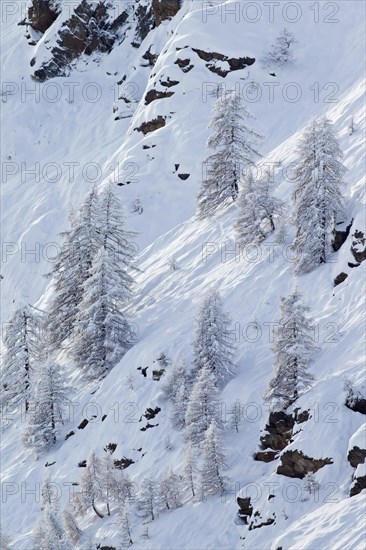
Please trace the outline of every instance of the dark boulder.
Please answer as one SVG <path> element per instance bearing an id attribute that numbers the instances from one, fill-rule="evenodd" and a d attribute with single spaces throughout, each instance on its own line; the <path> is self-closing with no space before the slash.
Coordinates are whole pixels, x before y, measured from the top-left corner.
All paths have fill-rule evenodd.
<path id="1" fill-rule="evenodd" d="M 146 93 L 145 98 L 145 105 L 147 105 L 156 100 L 164 98 L 167 98 L 175 94 L 171 91 L 160 91 L 153 89 L 151 89 Z"/>
<path id="2" fill-rule="evenodd" d="M 157 118 L 147 122 L 142 123 L 138 128 L 134 129 L 140 132 L 141 132 L 146 135 L 147 134 L 161 128 L 165 126 L 166 122 L 164 117 L 160 115 L 159 114 Z"/>
<path id="3" fill-rule="evenodd" d="M 357 468 L 358 465 L 363 463 L 365 462 L 366 454 L 366 449 L 361 449 L 357 446 L 354 446 L 349 452 L 347 458 L 352 467 Z"/>
<path id="4" fill-rule="evenodd" d="M 344 272 L 342 272 L 336 276 L 334 280 L 334 286 L 336 286 L 340 284 L 346 280 L 348 276 L 349 275 Z"/>
<path id="5" fill-rule="evenodd" d="M 314 473 L 326 465 L 332 464 L 333 462 L 331 458 L 317 459 L 312 458 L 305 455 L 300 451 L 295 450 L 291 451 L 289 450 L 282 454 L 281 459 L 281 463 L 277 469 L 277 474 L 283 475 L 292 478 L 297 478 L 302 479 L 309 473 Z"/>

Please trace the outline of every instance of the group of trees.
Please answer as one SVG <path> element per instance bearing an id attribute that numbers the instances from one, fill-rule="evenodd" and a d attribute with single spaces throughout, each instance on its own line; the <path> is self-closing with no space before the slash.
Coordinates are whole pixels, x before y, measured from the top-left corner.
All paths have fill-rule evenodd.
<path id="1" fill-rule="evenodd" d="M 237 200 L 238 215 L 235 227 L 238 243 L 243 247 L 252 244 L 258 244 L 268 237 L 276 228 L 277 221 L 284 216 L 284 204 L 271 194 L 272 177 L 269 170 L 259 177 L 255 177 L 254 172 L 255 163 L 261 156 L 255 147 L 262 138 L 246 124 L 251 116 L 239 94 L 232 90 L 225 90 L 216 100 L 210 125 L 213 131 L 207 146 L 214 151 L 204 162 L 205 173 L 197 199 L 198 216 L 202 218 L 208 218 L 221 206 Z M 332 247 L 336 225 L 341 222 L 345 212 L 341 189 L 345 168 L 341 162 L 342 154 L 333 126 L 326 116 L 311 122 L 300 138 L 297 149 L 299 156 L 299 161 L 295 170 L 295 184 L 293 194 L 296 235 L 293 244 L 295 255 L 295 269 L 298 274 L 308 273 L 327 260 L 332 251 Z M 290 47 L 295 40 L 292 34 L 285 29 L 279 38 L 271 56 L 273 61 L 282 64 L 291 62 Z"/>
<path id="2" fill-rule="evenodd" d="M 219 393 L 223 386 L 234 374 L 233 352 L 234 347 L 230 330 L 230 319 L 223 309 L 221 298 L 218 290 L 210 290 L 203 300 L 195 322 L 194 355 L 192 368 L 188 371 L 183 361 L 172 366 L 165 377 L 163 388 L 165 393 L 172 403 L 172 423 L 174 428 L 183 430 L 186 447 L 184 478 L 192 495 L 204 498 L 210 494 L 221 494 L 224 490 L 224 478 L 225 462 L 222 439 L 222 414 Z"/>
<path id="3" fill-rule="evenodd" d="M 271 194 L 271 175 L 268 171 L 260 178 L 254 178 L 254 163 L 260 156 L 254 148 L 259 139 L 258 135 L 245 125 L 249 115 L 238 94 L 228 90 L 217 99 L 211 124 L 213 134 L 207 145 L 216 151 L 205 161 L 208 166 L 198 197 L 198 215 L 204 218 L 213 214 L 219 207 L 237 199 L 239 213 L 235 226 L 238 243 L 243 247 L 253 243 L 258 244 L 276 229 L 277 220 L 284 216 L 284 204 Z M 292 247 L 295 254 L 295 273 L 300 274 L 308 273 L 327 261 L 332 252 L 336 225 L 342 221 L 345 211 L 341 190 L 345 169 L 341 161 L 342 153 L 332 124 L 325 116 L 311 122 L 300 138 L 297 149 L 300 158 L 295 170 L 295 184 L 293 192 L 294 212 L 293 220 L 296 228 L 296 234 Z M 312 357 L 316 351 L 312 322 L 307 318 L 308 310 L 302 303 L 300 293 L 296 291 L 281 300 L 281 317 L 274 344 L 275 364 L 275 374 L 269 385 L 266 397 L 276 407 L 284 409 L 291 405 L 311 383 L 312 379 L 309 369 Z M 296 40 L 285 28 L 267 61 L 281 65 L 292 62 L 291 46 Z M 210 343 L 209 303 L 205 305 L 201 322 L 203 328 L 202 345 L 217 353 L 221 346 L 212 347 Z M 210 376 L 210 371 L 202 357 L 197 339 L 196 360 L 205 376 L 206 384 L 205 392 L 214 382 Z M 201 428 L 194 420 L 194 408 L 189 402 L 190 428 L 193 439 L 202 434 Z M 196 390 L 204 404 L 206 399 L 199 385 L 200 377 L 198 373 Z M 208 428 L 204 413 L 199 422 Z M 226 373 L 219 365 L 219 378 Z M 230 372 L 230 362 L 226 362 L 226 367 Z M 237 430 L 239 422 L 234 421 Z M 224 356 L 228 357 L 225 349 Z"/>
<path id="4" fill-rule="evenodd" d="M 82 532 L 78 525 L 72 512 L 68 509 L 63 510 L 61 518 L 59 507 L 58 485 L 52 482 L 49 476 L 45 481 L 42 488 L 42 502 L 41 509 L 42 513 L 41 518 L 36 528 L 33 533 L 34 548 L 38 548 L 42 550 L 72 550 L 80 539 Z"/>
<path id="5" fill-rule="evenodd" d="M 59 517 L 58 508 L 51 490 L 52 482 L 46 481 L 43 491 L 43 498 L 44 502 L 42 519 L 34 534 L 35 541 L 39 544 L 39 548 L 49 550 L 49 546 L 42 546 L 42 540 L 50 542 L 55 539 L 61 543 L 55 546 L 55 550 L 69 550 L 71 543 L 75 545 L 83 534 L 76 518 L 85 516 L 89 511 L 99 518 L 114 515 L 117 519 L 118 540 L 122 549 L 127 548 L 133 544 L 133 526 L 137 522 L 132 520 L 132 514 L 135 519 L 141 520 L 144 533 L 149 522 L 153 521 L 162 513 L 174 510 L 182 506 L 185 492 L 189 492 L 183 476 L 179 476 L 170 469 L 166 470 L 158 481 L 148 476 L 143 478 L 140 485 L 132 482 L 127 474 L 115 464 L 110 451 L 106 451 L 102 458 L 93 449 L 87 458 L 85 470 L 80 479 L 79 490 L 73 497 L 73 509 L 63 510 L 63 523 Z"/>
<path id="6" fill-rule="evenodd" d="M 54 361 L 53 356 L 64 346 L 86 380 L 99 380 L 117 363 L 134 343 L 135 335 L 125 313 L 131 297 L 133 260 L 135 249 L 133 240 L 135 235 L 125 230 L 122 205 L 109 184 L 98 195 L 95 188 L 90 191 L 77 213 L 73 213 L 70 229 L 62 233 L 63 243 L 53 265 L 51 276 L 53 293 L 49 309 L 46 313 L 28 305 L 17 309 L 8 324 L 4 340 L 5 346 L 1 379 L 1 406 L 9 409 L 24 403 L 27 423 L 23 435 L 23 444 L 39 453 L 55 444 L 60 426 L 63 422 L 64 407 L 72 392 L 62 368 Z"/>
<path id="7" fill-rule="evenodd" d="M 86 378 L 94 380 L 102 377 L 119 361 L 134 342 L 135 334 L 126 318 L 125 311 L 130 300 L 133 281 L 131 274 L 135 249 L 133 242 L 135 234 L 124 229 L 124 221 L 122 205 L 118 197 L 108 184 L 98 196 L 95 188 L 87 195 L 77 215 L 73 216 L 71 228 L 63 233 L 64 241 L 51 273 L 54 291 L 49 313 L 49 324 L 53 346 L 58 350 L 69 338 L 68 347 L 77 367 L 81 369 Z"/>

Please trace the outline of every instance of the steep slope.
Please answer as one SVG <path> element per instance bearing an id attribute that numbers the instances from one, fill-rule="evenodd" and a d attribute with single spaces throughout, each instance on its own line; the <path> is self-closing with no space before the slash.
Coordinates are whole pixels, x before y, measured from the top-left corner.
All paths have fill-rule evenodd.
<path id="1" fill-rule="evenodd" d="M 364 494 L 349 497 L 354 471 L 346 457 L 364 421 L 364 416 L 345 407 L 344 376 L 365 389 L 363 332 L 365 304 L 362 289 L 365 263 L 351 269 L 348 264 L 355 260 L 350 250 L 356 230 L 365 233 L 364 204 L 364 75 L 362 71 L 364 6 L 357 2 L 340 2 L 337 23 L 326 23 L 327 12 L 321 3 L 321 22 L 314 23 L 314 12 L 302 6 L 302 18 L 290 26 L 298 41 L 295 65 L 271 77 L 258 61 L 285 23 L 282 12 L 270 25 L 265 14 L 254 25 L 241 14 L 239 22 L 222 16 L 238 3 L 228 2 L 204 12 L 199 4 L 186 1 L 174 19 L 152 30 L 132 55 L 125 41 L 84 72 L 78 65 L 68 79 L 51 79 L 61 87 L 73 80 L 82 86 L 97 82 L 103 94 L 94 104 L 79 96 L 50 103 L 41 96 L 40 102 L 21 101 L 21 91 L 6 96 L 3 108 L 9 130 L 2 161 L 18 172 L 5 180 L 3 227 L 7 253 L 3 268 L 3 320 L 7 320 L 13 308 L 26 300 L 46 308 L 51 293 L 41 275 L 48 271 L 47 246 L 65 226 L 70 205 L 78 204 L 92 182 L 82 173 L 87 163 L 96 162 L 103 168 L 97 184 L 110 179 L 109 166 L 123 167 L 120 194 L 127 208 L 139 192 L 144 213 L 129 215 L 129 226 L 139 231 L 139 273 L 130 314 L 138 329 L 139 341 L 101 384 L 84 388 L 65 354 L 58 358 L 66 367 L 78 391 L 73 399 L 74 417 L 66 423 L 57 446 L 37 461 L 19 443 L 23 419 L 14 413 L 3 435 L 2 473 L 6 495 L 3 517 L 17 548 L 31 548 L 31 533 L 40 516 L 39 489 L 48 473 L 59 486 L 62 506 L 69 500 L 71 484 L 79 482 L 82 462 L 93 447 L 101 454 L 108 443 L 117 443 L 115 458 L 135 461 L 127 470 L 137 487 L 148 472 L 157 480 L 167 466 L 182 473 L 183 435 L 170 427 L 171 406 L 161 392 L 161 382 L 152 378 L 162 352 L 174 362 L 182 357 L 191 362 L 194 317 L 205 289 L 218 286 L 235 327 L 237 376 L 222 391 L 223 415 L 227 421 L 232 403 L 238 398 L 246 411 L 239 433 L 224 432 L 230 490 L 225 497 L 212 497 L 205 502 L 188 502 L 177 511 L 162 514 L 149 528 L 150 541 L 141 539 L 141 523 L 134 517 L 131 530 L 138 548 L 330 548 L 362 549 Z M 217 84 L 239 88 L 256 117 L 254 128 L 266 137 L 261 153 L 274 169 L 275 191 L 287 204 L 285 243 L 270 239 L 246 256 L 232 253 L 235 248 L 234 225 L 237 213 L 234 205 L 203 222 L 194 218 L 195 198 L 201 178 L 208 124 Z M 319 495 L 306 495 L 303 481 L 275 473 L 282 457 L 268 463 L 254 461 L 252 456 L 259 448 L 259 438 L 269 416 L 261 398 L 272 372 L 271 324 L 278 319 L 278 299 L 297 283 L 311 309 L 318 327 L 317 337 L 322 349 L 312 369 L 316 379 L 313 387 L 297 402 L 302 411 L 310 410 L 310 420 L 295 427 L 293 440 L 283 452 L 300 451 L 312 459 L 331 458 L 331 463 L 318 470 Z M 335 122 L 348 169 L 344 191 L 351 232 L 331 263 L 295 280 L 289 247 L 292 240 L 290 166 L 296 159 L 296 139 L 311 118 L 325 113 Z M 8 82 L 34 84 L 29 79 L 30 53 L 12 19 L 5 35 L 5 69 Z M 115 516 L 101 520 L 90 514 L 80 522 L 85 532 L 78 548 L 86 548 L 89 534 L 96 543 L 119 547 Z M 115 121 L 112 111 L 115 70 L 136 86 L 135 110 L 128 113 L 129 118 Z M 43 175 L 22 181 L 21 162 L 33 167 L 38 160 L 43 168 L 48 163 L 78 162 L 73 179 L 64 174 L 53 184 Z M 206 61 L 195 51 L 217 52 L 231 59 L 256 59 L 255 63 L 231 72 L 228 61 Z M 237 496 L 251 497 L 255 528 L 250 528 L 237 518 Z M 159 425 L 144 431 L 146 407 L 162 409 L 150 423 Z M 140 66 L 145 51 L 155 51 L 158 56 L 153 68 Z M 145 135 L 142 124 L 162 120 L 165 124 Z M 152 91 L 175 94 L 149 102 L 147 94 Z M 335 288 L 334 278 L 343 270 L 349 277 Z M 39 244 L 38 257 L 23 254 Z M 354 117 L 355 132 L 349 136 L 349 118 Z M 179 269 L 171 270 L 169 262 L 174 255 Z M 84 417 L 90 421 L 84 429 L 77 429 Z M 133 375 L 133 390 L 126 382 Z M 211 69 L 227 72 L 225 78 Z M 127 104 L 117 112 L 126 114 Z M 76 433 L 64 441 L 70 430 Z M 190 174 L 186 181 L 178 175 Z"/>

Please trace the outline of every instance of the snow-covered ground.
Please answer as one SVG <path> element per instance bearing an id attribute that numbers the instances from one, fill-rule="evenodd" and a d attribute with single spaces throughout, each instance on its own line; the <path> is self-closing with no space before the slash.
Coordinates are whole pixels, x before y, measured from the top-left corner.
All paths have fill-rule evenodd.
<path id="1" fill-rule="evenodd" d="M 181 474 L 184 448 L 182 434 L 170 428 L 171 406 L 151 373 L 161 352 L 171 360 L 191 362 L 194 320 L 205 290 L 218 287 L 236 332 L 235 375 L 220 396 L 226 413 L 238 398 L 247 411 L 238 434 L 227 428 L 224 440 L 231 489 L 226 497 L 211 497 L 205 502 L 187 501 L 182 508 L 162 515 L 149 526 L 149 540 L 143 540 L 138 519 L 132 519 L 132 533 L 136 548 L 165 549 L 334 549 L 361 550 L 364 546 L 365 492 L 349 498 L 353 475 L 366 475 L 360 465 L 356 473 L 347 460 L 348 449 L 364 442 L 364 416 L 345 407 L 343 387 L 345 376 L 365 391 L 364 302 L 365 262 L 356 268 L 349 268 L 351 235 L 329 263 L 304 276 L 294 277 L 289 245 L 293 238 L 290 169 L 296 157 L 296 141 L 311 118 L 325 114 L 335 123 L 347 169 L 344 192 L 352 235 L 356 229 L 365 233 L 364 165 L 365 107 L 364 3 L 356 1 L 281 3 L 270 23 L 268 6 L 257 2 L 258 22 L 246 2 L 210 3 L 186 0 L 177 15 L 150 32 L 138 50 L 124 42 L 97 62 L 79 63 L 68 78 L 56 78 L 43 84 L 32 82 L 29 63 L 35 52 L 23 35 L 19 14 L 3 17 L 3 85 L 15 91 L 2 97 L 3 134 L 1 160 L 3 168 L 2 201 L 2 320 L 5 324 L 14 310 L 27 302 L 47 309 L 51 291 L 43 274 L 48 273 L 60 231 L 65 230 L 70 209 L 78 205 L 95 180 L 99 186 L 112 179 L 126 184 L 115 188 L 125 206 L 128 227 L 139 232 L 138 274 L 130 316 L 138 329 L 138 342 L 100 385 L 87 387 L 79 379 L 65 353 L 58 357 L 76 386 L 74 419 L 65 424 L 57 446 L 37 460 L 19 441 L 24 421 L 16 413 L 2 434 L 2 466 L 3 488 L 2 525 L 17 550 L 32 548 L 32 532 L 40 517 L 39 486 L 48 474 L 59 485 L 63 507 L 67 503 L 72 484 L 80 480 L 79 465 L 94 447 L 101 456 L 107 443 L 117 443 L 116 458 L 128 457 L 136 461 L 126 470 L 138 487 L 146 473 L 157 479 L 168 466 Z M 247 256 L 234 254 L 236 209 L 233 205 L 204 221 L 195 218 L 195 200 L 201 178 L 211 110 L 215 98 L 210 93 L 218 83 L 240 90 L 255 118 L 253 128 L 265 137 L 262 162 L 274 166 L 275 194 L 286 202 L 286 232 L 284 244 L 271 237 Z M 315 319 L 320 350 L 313 365 L 314 385 L 297 402 L 300 409 L 311 409 L 311 419 L 300 425 L 290 447 L 314 458 L 331 458 L 332 463 L 317 471 L 320 493 L 306 496 L 303 481 L 275 474 L 280 459 L 268 464 L 252 460 L 269 414 L 262 397 L 272 373 L 271 324 L 279 319 L 279 298 L 287 293 L 297 284 Z M 297 39 L 295 64 L 271 76 L 259 61 L 284 25 L 290 28 Z M 116 516 L 100 519 L 90 513 L 80 523 L 84 533 L 78 548 L 88 548 L 88 538 L 103 545 L 117 546 Z M 230 57 L 256 57 L 256 64 L 223 77 L 210 72 L 192 48 L 222 53 Z M 116 81 L 126 73 L 137 102 L 131 117 L 115 121 L 113 110 Z M 237 518 L 236 495 L 250 496 L 263 521 L 275 517 L 275 523 L 249 531 Z M 161 80 L 178 80 L 173 96 L 144 104 L 145 91 L 161 88 Z M 154 428 L 142 432 L 140 418 L 147 407 L 161 407 Z M 135 129 L 159 116 L 166 116 L 166 126 L 146 135 Z M 141 56 L 152 45 L 160 55 L 153 69 L 140 66 Z M 131 201 L 140 195 L 144 209 L 141 215 L 131 213 Z M 189 58 L 194 67 L 185 74 L 174 61 Z M 100 93 L 100 100 L 91 103 L 85 90 L 93 92 L 91 82 Z M 334 288 L 333 279 L 344 270 L 349 275 L 345 282 Z M 24 89 L 35 89 L 41 97 L 24 96 Z M 62 96 L 52 103 L 52 83 Z M 91 420 L 84 430 L 76 429 L 84 417 Z M 74 100 L 70 100 L 69 82 L 76 83 Z M 169 263 L 174 256 L 179 269 L 172 270 Z M 238 22 L 228 11 L 239 8 Z M 349 123 L 353 116 L 355 130 L 350 136 Z M 137 367 L 149 367 L 145 378 Z M 133 375 L 133 390 L 125 382 Z M 191 175 L 183 182 L 177 173 Z M 75 435 L 63 441 L 72 429 Z M 24 173 L 35 168 L 36 174 Z"/>

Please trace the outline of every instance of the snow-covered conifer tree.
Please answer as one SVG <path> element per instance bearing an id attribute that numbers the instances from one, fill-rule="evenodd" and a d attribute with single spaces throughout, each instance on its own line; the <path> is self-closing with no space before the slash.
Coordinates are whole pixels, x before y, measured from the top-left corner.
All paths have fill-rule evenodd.
<path id="1" fill-rule="evenodd" d="M 314 326 L 308 316 L 309 308 L 303 305 L 301 295 L 296 290 L 286 298 L 282 298 L 280 303 L 281 315 L 275 335 L 273 350 L 275 355 L 275 373 L 270 383 L 265 397 L 271 404 L 273 408 L 283 410 L 296 401 L 300 394 L 310 386 L 313 378 L 309 370 L 312 358 L 318 349 L 314 342 Z"/>
<path id="2" fill-rule="evenodd" d="M 119 524 L 120 538 L 121 550 L 130 547 L 133 543 L 129 519 L 129 507 L 128 502 L 125 502 L 123 506 L 121 506 L 118 514 Z"/>
<path id="3" fill-rule="evenodd" d="M 239 428 L 241 423 L 242 423 L 243 417 L 243 408 L 241 404 L 240 400 L 237 399 L 233 404 L 232 408 L 230 412 L 230 426 L 234 428 L 237 433 L 239 432 Z"/>
<path id="4" fill-rule="evenodd" d="M 93 258 L 100 245 L 98 211 L 98 196 L 95 186 L 86 197 L 77 213 L 72 216 L 70 229 L 62 233 L 63 243 L 59 252 L 54 261 L 52 271 L 48 275 L 52 277 L 53 298 L 50 306 L 48 322 L 49 336 L 49 345 L 51 350 L 56 350 L 60 348 L 63 342 L 71 336 L 75 326 L 78 308 L 84 293 L 84 284 L 89 276 Z"/>
<path id="5" fill-rule="evenodd" d="M 210 125 L 214 132 L 208 141 L 208 147 L 215 152 L 204 161 L 205 174 L 198 197 L 198 212 L 200 217 L 207 217 L 221 205 L 229 200 L 236 200 L 238 193 L 238 184 L 242 171 L 249 165 L 254 163 L 261 155 L 253 148 L 262 139 L 259 135 L 247 126 L 247 121 L 253 117 L 247 110 L 240 95 L 231 90 L 222 93 L 215 103 L 213 116 Z"/>
<path id="6" fill-rule="evenodd" d="M 26 428 L 23 434 L 23 441 L 26 446 L 32 448 L 38 453 L 46 450 L 56 443 L 59 428 L 63 423 L 65 405 L 69 400 L 72 390 L 66 383 L 64 374 L 60 366 L 56 364 L 46 364 L 37 370 L 37 384 L 34 395 L 32 398 Z"/>
<path id="7" fill-rule="evenodd" d="M 63 512 L 63 517 L 65 532 L 69 540 L 73 545 L 77 544 L 82 534 L 82 531 L 78 525 L 74 516 L 70 511 L 65 509 Z"/>
<path id="8" fill-rule="evenodd" d="M 344 206 L 341 191 L 342 179 L 346 169 L 340 161 L 342 154 L 331 122 L 325 117 L 318 120 L 314 120 L 306 129 L 300 141 L 298 148 L 301 159 L 296 169 L 296 187 L 293 194 L 295 205 L 295 221 L 297 232 L 293 247 L 296 254 L 296 273 L 308 273 L 326 261 L 332 251 L 332 246 L 336 224 L 340 221 L 339 217 L 344 216 Z"/>
<path id="9" fill-rule="evenodd" d="M 114 474 L 114 478 L 115 484 L 112 493 L 113 500 L 120 505 L 125 503 L 129 499 L 133 498 L 133 484 L 130 479 L 128 475 L 121 469 L 116 468 Z"/>
<path id="10" fill-rule="evenodd" d="M 118 198 L 112 191 L 111 187 L 107 186 L 100 198 L 99 229 L 100 246 L 89 271 L 89 278 L 85 281 L 83 298 L 78 307 L 78 313 L 76 321 L 75 339 L 72 349 L 76 364 L 89 379 L 98 379 L 104 376 L 123 356 L 133 344 L 135 336 L 134 332 L 125 315 L 125 310 L 131 296 L 131 288 L 133 284 L 133 279 L 130 273 L 134 249 L 131 239 L 133 234 L 123 229 L 123 220 L 122 207 Z"/>
<path id="11" fill-rule="evenodd" d="M 320 487 L 320 485 L 318 481 L 317 481 L 313 472 L 310 472 L 304 476 L 304 490 L 310 494 L 314 495 L 315 494 L 319 491 Z"/>
<path id="12" fill-rule="evenodd" d="M 182 505 L 180 493 L 180 483 L 179 478 L 174 472 L 170 470 L 165 473 L 159 485 L 159 495 L 158 493 L 159 507 L 160 511 L 174 510 Z"/>
<path id="13" fill-rule="evenodd" d="M 17 310 L 7 325 L 4 341 L 5 349 L 3 360 L 1 378 L 1 399 L 2 405 L 8 407 L 20 401 L 24 401 L 26 412 L 29 407 L 29 401 L 33 390 L 34 378 L 34 371 L 37 361 L 43 358 L 42 345 L 42 333 L 43 329 L 42 320 L 43 315 L 40 311 L 30 306 L 26 306 Z"/>
<path id="14" fill-rule="evenodd" d="M 195 368 L 198 372 L 204 364 L 210 368 L 214 374 L 216 383 L 220 385 L 227 381 L 234 372 L 234 366 L 232 362 L 233 350 L 234 350 L 233 337 L 230 327 L 230 321 L 229 317 L 223 310 L 220 294 L 217 290 L 211 290 L 207 294 L 202 302 L 195 325 L 194 356 L 194 362 Z"/>
<path id="15" fill-rule="evenodd" d="M 145 477 L 142 482 L 139 491 L 137 495 L 137 509 L 142 517 L 147 520 L 152 521 L 156 518 L 157 514 L 158 506 L 158 496 L 156 484 L 150 477 Z"/>
<path id="16" fill-rule="evenodd" d="M 257 200 L 256 185 L 252 171 L 248 170 L 242 181 L 240 191 L 238 202 L 238 207 L 239 215 L 235 227 L 237 236 L 237 240 L 240 246 L 245 246 L 252 243 L 258 244 L 266 238 L 266 235 L 262 227 L 262 219 L 259 212 L 260 207 Z"/>
<path id="17" fill-rule="evenodd" d="M 275 230 L 275 218 L 283 213 L 283 205 L 281 201 L 270 194 L 270 177 L 267 172 L 261 180 L 255 181 L 252 170 L 249 168 L 242 180 L 238 203 L 239 216 L 235 226 L 238 241 L 241 246 L 245 246 L 249 244 L 260 244 L 269 234 Z"/>
<path id="18" fill-rule="evenodd" d="M 72 546 L 68 540 L 66 533 L 56 513 L 50 508 L 46 507 L 42 515 L 42 517 L 36 530 L 33 537 L 34 541 L 34 549 L 45 550 L 72 550 Z"/>
<path id="19" fill-rule="evenodd" d="M 205 364 L 198 373 L 197 378 L 193 386 L 189 399 L 186 415 L 186 439 L 194 446 L 199 446 L 203 439 L 206 431 L 213 420 L 221 421 L 220 414 L 220 404 L 217 397 L 218 393 L 215 376 L 209 365 Z"/>
<path id="20" fill-rule="evenodd" d="M 103 467 L 100 459 L 93 449 L 88 456 L 85 470 L 81 478 L 81 497 L 83 504 L 86 509 L 92 508 L 98 517 L 102 518 L 104 517 L 97 506 L 98 501 L 101 501 L 103 497 Z"/>
<path id="21" fill-rule="evenodd" d="M 45 480 L 42 489 L 42 499 L 44 508 L 52 510 L 56 513 L 58 512 L 58 503 L 60 496 L 58 491 L 59 487 L 56 483 L 52 482 L 50 475 Z"/>
<path id="22" fill-rule="evenodd" d="M 113 460 L 109 452 L 107 452 L 103 457 L 101 462 L 102 472 L 102 488 L 105 499 L 107 511 L 107 515 L 110 516 L 110 508 L 112 500 L 116 490 L 117 478 Z"/>
<path id="23" fill-rule="evenodd" d="M 191 493 L 194 498 L 196 493 L 196 489 L 195 478 L 197 473 L 196 462 L 194 455 L 193 457 L 192 448 L 189 442 L 186 446 L 184 460 L 184 472 L 183 477 L 186 489 Z"/>
<path id="24" fill-rule="evenodd" d="M 222 473 L 225 468 L 225 459 L 220 430 L 217 425 L 217 423 L 213 420 L 206 432 L 202 445 L 202 449 L 204 457 L 200 478 L 200 482 L 202 499 L 204 499 L 209 495 L 221 495 L 225 490 L 225 486 L 223 473 Z"/>
<path id="25" fill-rule="evenodd" d="M 191 381 L 189 375 L 187 374 L 184 360 L 183 359 L 170 367 L 164 378 L 163 386 L 163 390 L 167 396 L 172 402 L 173 406 L 173 410 L 171 418 L 172 424 L 175 429 L 183 429 L 185 425 L 185 417 L 188 399 L 191 388 Z"/>
<path id="26" fill-rule="evenodd" d="M 275 43 L 272 47 L 272 50 L 265 55 L 264 62 L 265 64 L 271 66 L 281 66 L 290 64 L 294 61 L 292 45 L 297 42 L 294 35 L 288 29 L 284 28 L 276 39 Z"/>

